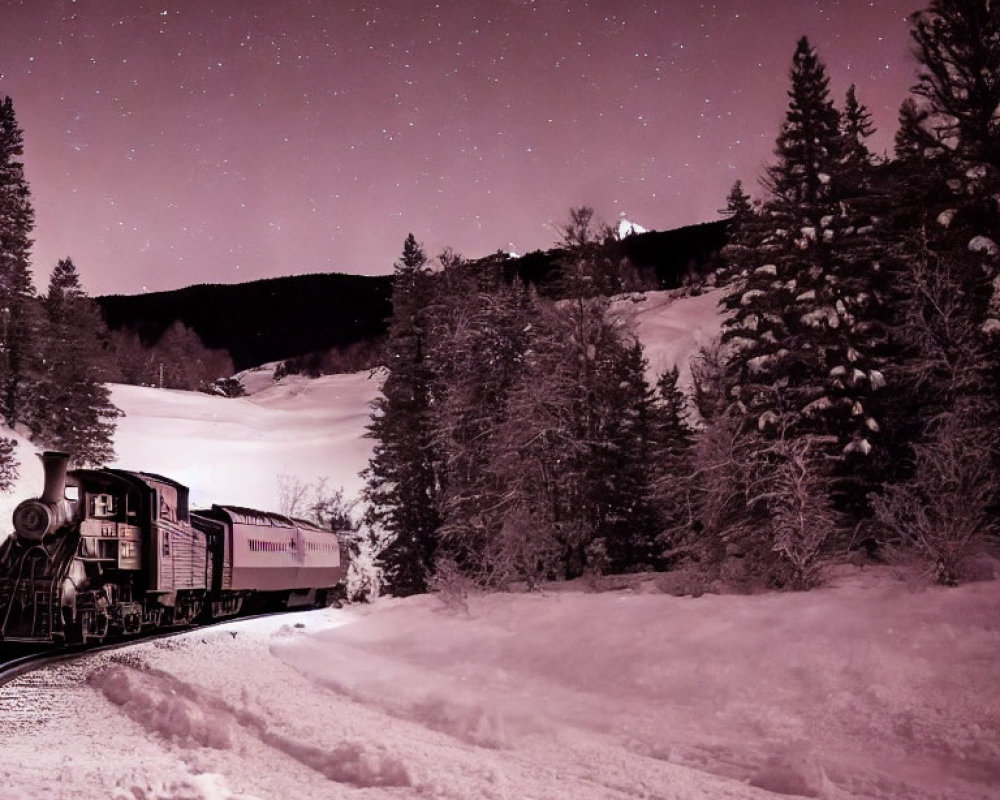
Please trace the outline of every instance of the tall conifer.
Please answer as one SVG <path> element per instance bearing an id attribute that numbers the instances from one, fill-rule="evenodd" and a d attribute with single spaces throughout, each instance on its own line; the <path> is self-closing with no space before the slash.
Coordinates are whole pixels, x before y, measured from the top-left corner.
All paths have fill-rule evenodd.
<path id="1" fill-rule="evenodd" d="M 34 226 L 34 214 L 23 164 L 23 133 L 17 122 L 11 98 L 7 96 L 0 104 L 0 410 L 9 426 L 23 420 L 27 398 L 31 395 L 36 362 L 33 340 L 38 326 L 30 263 L 31 233 Z"/>
<path id="2" fill-rule="evenodd" d="M 868 454 L 879 425 L 868 400 L 885 385 L 880 367 L 886 340 L 878 287 L 881 281 L 871 218 L 864 205 L 873 165 L 863 139 L 872 132 L 867 112 L 850 90 L 844 116 L 839 115 L 830 98 L 825 68 L 805 38 L 800 40 L 793 59 L 789 108 L 776 145 L 777 162 L 767 173 L 771 195 L 761 210 L 766 232 L 758 238 L 753 263 L 761 264 L 745 275 L 738 291 L 727 300 L 733 312 L 724 337 L 734 345 L 740 404 L 758 430 L 789 435 L 808 434 L 826 438 L 832 455 Z"/>
<path id="3" fill-rule="evenodd" d="M 106 330 L 97 305 L 84 293 L 73 261 L 69 258 L 59 261 L 51 276 L 47 293 L 42 300 L 43 316 L 46 324 L 38 345 L 43 356 L 35 393 L 29 408 L 28 423 L 34 440 L 48 447 L 68 452 L 77 465 L 103 465 L 114 458 L 112 443 L 116 417 L 122 413 L 111 402 L 103 367 Z"/>
<path id="4" fill-rule="evenodd" d="M 393 288 L 393 308 L 386 345 L 386 374 L 381 394 L 373 403 L 374 411 L 367 435 L 375 440 L 372 457 L 366 470 L 365 498 L 368 505 L 368 520 L 389 542 L 382 555 L 387 583 L 394 594 L 406 595 L 424 591 L 433 568 L 440 522 L 437 506 L 439 487 L 437 465 L 433 448 L 430 409 L 431 373 L 427 360 L 429 342 L 427 307 L 431 296 L 426 254 L 411 233 L 405 241 L 401 260 L 396 263 Z"/>

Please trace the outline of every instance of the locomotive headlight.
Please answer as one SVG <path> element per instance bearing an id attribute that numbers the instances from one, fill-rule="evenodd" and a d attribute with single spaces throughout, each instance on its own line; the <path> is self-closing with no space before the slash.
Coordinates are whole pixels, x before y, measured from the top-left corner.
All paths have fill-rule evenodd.
<path id="1" fill-rule="evenodd" d="M 36 542 L 41 541 L 45 534 L 49 532 L 53 522 L 53 511 L 49 506 L 37 499 L 23 501 L 17 506 L 13 514 L 13 525 L 17 536 L 21 539 L 28 542 Z"/>

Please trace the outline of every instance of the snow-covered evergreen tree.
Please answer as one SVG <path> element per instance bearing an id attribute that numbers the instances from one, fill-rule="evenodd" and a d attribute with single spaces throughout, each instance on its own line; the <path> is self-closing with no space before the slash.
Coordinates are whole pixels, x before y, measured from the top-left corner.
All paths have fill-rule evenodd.
<path id="1" fill-rule="evenodd" d="M 797 44 L 790 76 L 789 104 L 775 147 L 777 163 L 768 170 L 766 183 L 774 199 L 771 204 L 771 214 L 780 222 L 788 222 L 788 232 L 795 238 L 808 235 L 801 232 L 799 223 L 811 224 L 818 229 L 822 227 L 821 219 L 829 213 L 832 187 L 831 180 L 842 151 L 842 141 L 839 134 L 840 117 L 830 97 L 826 68 L 807 39 L 803 36 Z"/>
<path id="2" fill-rule="evenodd" d="M 734 402 L 727 413 L 717 407 L 697 449 L 696 473 L 712 477 L 711 486 L 692 493 L 697 525 L 721 542 L 710 552 L 740 555 L 748 572 L 780 585 L 807 584 L 815 553 L 804 537 L 793 547 L 789 526 L 778 523 L 797 509 L 819 530 L 829 531 L 834 508 L 857 518 L 868 513 L 866 496 L 878 482 L 885 454 L 871 455 L 881 446 L 892 319 L 886 290 L 892 276 L 883 264 L 883 243 L 875 233 L 881 207 L 874 161 L 864 142 L 872 132 L 870 116 L 851 87 L 841 115 L 832 103 L 824 64 L 804 37 L 794 52 L 788 108 L 765 184 L 769 193 L 756 215 L 750 215 L 738 197 L 729 200 L 744 222 L 733 226 L 735 238 L 723 255 L 730 261 L 731 290 L 724 302 L 731 313 L 724 326 L 723 352 L 728 362 L 713 373 Z M 746 517 L 759 520 L 749 527 L 731 509 L 732 497 L 742 498 Z M 800 493 L 806 487 L 810 496 L 777 496 L 782 492 Z"/>
<path id="3" fill-rule="evenodd" d="M 738 290 L 725 301 L 732 313 L 726 325 L 724 340 L 732 345 L 737 368 L 741 406 L 762 432 L 797 422 L 806 407 L 822 396 L 817 353 L 809 341 L 813 320 L 821 323 L 819 292 L 823 290 L 828 252 L 825 230 L 835 210 L 830 185 L 841 145 L 838 114 L 830 98 L 825 68 L 805 38 L 799 41 L 793 60 L 789 106 L 776 145 L 777 163 L 769 169 L 766 184 L 771 196 L 762 209 L 768 233 L 758 241 L 748 243 L 752 248 L 752 271 L 742 270 Z"/>
<path id="4" fill-rule="evenodd" d="M 1000 195 L 1000 121 L 996 112 L 1000 104 L 1000 8 L 991 0 L 933 0 L 927 10 L 914 16 L 913 34 L 920 63 L 919 81 L 914 90 L 918 100 L 911 106 L 906 137 L 937 148 L 931 152 L 937 166 L 943 169 L 946 187 L 952 194 L 941 209 L 942 196 L 920 198 L 924 205 L 936 206 L 933 218 L 937 225 L 927 229 L 932 242 L 953 251 L 953 258 L 963 261 L 969 274 L 969 294 L 970 310 L 979 323 L 1000 331 L 1000 289 L 989 284 L 1000 274 L 1000 210 L 995 199 Z"/>
<path id="5" fill-rule="evenodd" d="M 733 350 L 733 369 L 739 388 L 739 406 L 763 435 L 781 430 L 791 437 L 803 433 L 827 437 L 830 453 L 840 458 L 871 452 L 879 426 L 871 400 L 886 383 L 881 367 L 887 340 L 879 285 L 883 282 L 870 210 L 865 204 L 872 163 L 863 139 L 871 130 L 867 113 L 851 90 L 845 114 L 839 115 L 830 98 L 825 68 L 805 38 L 801 39 L 793 60 L 789 108 L 776 144 L 777 163 L 769 169 L 767 184 L 772 194 L 762 206 L 763 235 L 758 235 L 752 254 L 743 258 L 760 265 L 742 272 L 738 288 L 726 301 L 732 313 L 723 338 Z"/>
<path id="6" fill-rule="evenodd" d="M 531 322 L 536 312 L 526 292 L 520 287 L 502 284 L 502 262 L 489 260 L 478 266 L 453 257 L 441 257 L 443 269 L 435 278 L 432 345 L 429 356 L 434 369 L 433 440 L 442 475 L 438 504 L 441 521 L 439 555 L 450 562 L 456 572 L 479 585 L 495 587 L 524 576 L 523 555 L 516 542 L 505 539 L 503 501 L 507 487 L 497 482 L 489 462 L 496 451 L 496 439 L 505 419 L 508 396 L 521 371 L 523 355 L 531 336 Z"/>
<path id="7" fill-rule="evenodd" d="M 587 546 L 608 532 L 609 514 L 617 513 L 620 482 L 624 476 L 617 434 L 622 423 L 621 364 L 627 353 L 626 331 L 609 310 L 606 298 L 581 298 L 542 305 L 518 380 L 511 388 L 504 420 L 496 440 L 496 449 L 489 462 L 498 485 L 509 487 L 502 504 L 509 536 L 525 542 L 534 550 L 538 574 L 579 575 L 587 567 Z"/>
<path id="8" fill-rule="evenodd" d="M 896 180 L 893 185 L 892 252 L 904 275 L 898 302 L 906 310 L 899 336 L 909 349 L 907 361 L 900 366 L 922 408 L 916 414 L 927 422 L 949 409 L 977 398 L 996 398 L 1000 344 L 1000 215 L 995 198 L 1000 194 L 1000 122 L 995 118 L 1000 96 L 1000 9 L 990 0 L 934 0 L 926 11 L 914 15 L 913 34 L 921 67 L 915 95 L 903 104 L 897 144 Z"/>
<path id="9" fill-rule="evenodd" d="M 678 467 L 675 459 L 682 444 L 675 438 L 679 430 L 672 427 L 677 420 L 671 417 L 673 397 L 663 398 L 650 386 L 646 376 L 648 365 L 641 342 L 636 339 L 629 343 L 623 342 L 618 364 L 618 390 L 611 393 L 608 406 L 609 414 L 605 442 L 596 449 L 597 468 L 605 473 L 600 497 L 603 522 L 599 532 L 608 561 L 607 568 L 619 572 L 662 566 L 660 538 L 664 525 L 656 499 L 655 481 Z"/>
<path id="10" fill-rule="evenodd" d="M 932 0 L 928 8 L 914 16 L 913 36 L 920 65 L 919 82 L 913 91 L 925 100 L 930 116 L 928 122 L 934 131 L 936 140 L 946 144 L 965 167 L 1000 164 L 1000 122 L 995 111 L 1000 104 L 1000 10 L 994 0 Z"/>
<path id="11" fill-rule="evenodd" d="M 694 452 L 695 432 L 690 423 L 687 399 L 679 385 L 679 371 L 676 366 L 664 371 L 657 380 L 652 411 L 653 421 L 651 438 L 653 451 L 652 488 L 653 499 L 658 510 L 663 532 L 659 538 L 660 556 L 674 548 L 691 519 L 690 499 Z"/>
<path id="12" fill-rule="evenodd" d="M 34 396 L 28 410 L 28 423 L 33 439 L 47 447 L 68 452 L 75 464 L 100 466 L 113 459 L 113 438 L 116 417 L 121 413 L 111 402 L 104 369 L 105 328 L 98 306 L 85 294 L 73 261 L 68 258 L 59 261 L 52 274 L 46 295 L 42 299 L 45 326 L 44 335 L 40 336 L 41 367 Z"/>

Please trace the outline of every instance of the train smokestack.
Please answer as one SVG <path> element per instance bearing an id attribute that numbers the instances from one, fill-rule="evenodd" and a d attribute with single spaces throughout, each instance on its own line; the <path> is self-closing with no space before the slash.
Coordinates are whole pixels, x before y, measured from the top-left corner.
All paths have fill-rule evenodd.
<path id="1" fill-rule="evenodd" d="M 25 500 L 16 507 L 13 514 L 13 524 L 16 538 L 26 545 L 41 542 L 45 535 L 53 532 L 69 519 L 68 505 L 64 499 L 69 455 L 63 452 L 48 451 L 40 454 L 45 473 L 44 489 L 42 495 L 36 499 Z"/>
<path id="2" fill-rule="evenodd" d="M 65 487 L 69 458 L 68 453 L 57 451 L 47 451 L 40 454 L 45 474 L 43 492 L 39 499 L 48 506 L 52 506 L 64 500 Z"/>

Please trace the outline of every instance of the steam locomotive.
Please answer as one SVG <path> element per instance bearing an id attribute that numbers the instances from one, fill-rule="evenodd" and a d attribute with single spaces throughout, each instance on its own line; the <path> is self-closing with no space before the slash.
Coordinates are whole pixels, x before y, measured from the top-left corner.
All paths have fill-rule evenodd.
<path id="1" fill-rule="evenodd" d="M 287 516 L 235 506 L 214 505 L 206 510 L 189 511 L 189 488 L 161 475 L 115 469 L 68 469 L 68 454 L 51 451 L 40 454 L 46 472 L 42 496 L 20 502 L 13 514 L 14 533 L 0 544 L 0 642 L 68 644 L 96 642 L 155 629 L 188 625 L 200 618 L 224 618 L 252 608 L 320 606 L 332 602 L 346 575 L 347 556 L 336 533 Z"/>

